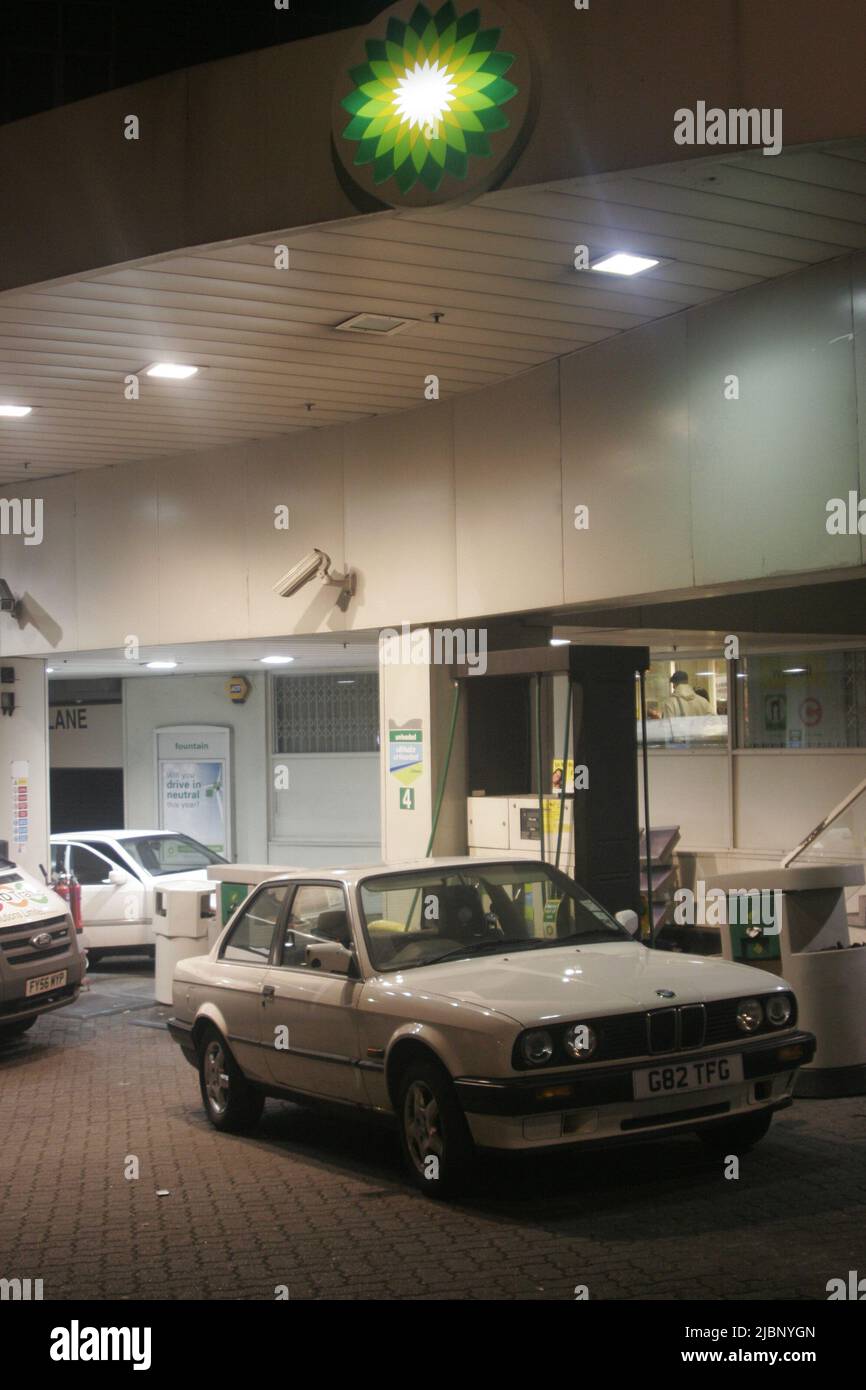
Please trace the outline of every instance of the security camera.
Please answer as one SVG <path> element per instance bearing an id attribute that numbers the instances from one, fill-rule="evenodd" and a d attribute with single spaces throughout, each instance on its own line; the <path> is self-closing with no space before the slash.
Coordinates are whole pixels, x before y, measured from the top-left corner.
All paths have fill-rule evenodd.
<path id="1" fill-rule="evenodd" d="M 331 558 L 324 552 L 315 548 L 304 557 L 273 586 L 273 592 L 282 597 L 291 597 L 318 575 L 325 583 L 337 586 L 341 589 L 336 601 L 339 608 L 345 612 L 351 599 L 356 593 L 356 576 L 351 570 L 343 574 L 331 571 Z"/>

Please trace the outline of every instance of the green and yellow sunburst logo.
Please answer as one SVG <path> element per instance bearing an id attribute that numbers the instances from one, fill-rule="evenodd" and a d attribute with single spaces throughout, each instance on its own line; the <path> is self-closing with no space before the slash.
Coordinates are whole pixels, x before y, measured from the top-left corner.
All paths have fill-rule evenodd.
<path id="1" fill-rule="evenodd" d="M 491 141 L 511 126 L 507 105 L 518 95 L 519 88 L 505 76 L 516 62 L 516 54 L 501 47 L 502 26 L 483 28 L 480 8 L 460 14 L 449 0 L 436 11 L 419 2 L 405 20 L 391 12 L 386 23 L 364 41 L 367 60 L 349 70 L 353 88 L 338 103 L 350 119 L 339 134 L 354 145 L 353 168 L 366 168 L 374 189 L 385 189 L 392 179 L 400 196 L 410 195 L 418 184 L 434 195 L 449 177 L 462 182 L 472 177 L 472 161 L 489 160 L 496 152 Z"/>

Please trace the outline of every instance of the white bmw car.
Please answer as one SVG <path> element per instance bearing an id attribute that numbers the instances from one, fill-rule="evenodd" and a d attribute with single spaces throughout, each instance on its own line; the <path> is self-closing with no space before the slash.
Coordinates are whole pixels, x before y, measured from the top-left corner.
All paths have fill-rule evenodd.
<path id="1" fill-rule="evenodd" d="M 224 858 L 190 837 L 163 830 L 120 830 L 54 834 L 51 838 L 52 869 L 56 873 L 73 874 L 81 886 L 82 940 L 92 964 L 105 954 L 151 953 L 155 950 L 154 913 L 156 892 L 184 881 L 207 879 L 207 865 L 226 862 Z"/>
<path id="2" fill-rule="evenodd" d="M 786 982 L 752 967 L 647 948 L 571 879 L 542 863 L 435 859 L 413 866 L 288 873 L 262 883 L 238 908 L 208 955 L 182 961 L 175 968 L 171 1033 L 198 1070 L 205 1113 L 219 1130 L 241 1130 L 255 1126 L 267 1095 L 305 1102 L 328 1102 L 397 1120 L 408 1172 L 421 1189 L 435 1195 L 455 1190 L 464 1180 L 479 1149 L 538 1150 L 695 1130 L 710 1144 L 738 1153 L 765 1135 L 775 1111 L 790 1104 L 798 1068 L 812 1059 L 816 1039 L 797 1028 L 797 1001 Z"/>

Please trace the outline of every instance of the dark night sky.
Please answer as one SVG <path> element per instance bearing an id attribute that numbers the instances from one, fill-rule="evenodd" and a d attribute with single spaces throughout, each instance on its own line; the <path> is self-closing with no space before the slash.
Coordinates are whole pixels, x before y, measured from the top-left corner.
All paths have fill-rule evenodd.
<path id="1" fill-rule="evenodd" d="M 0 0 L 0 124 L 186 66 L 365 23 L 389 6 L 390 0 L 290 0 L 290 11 L 276 10 L 272 0 Z"/>

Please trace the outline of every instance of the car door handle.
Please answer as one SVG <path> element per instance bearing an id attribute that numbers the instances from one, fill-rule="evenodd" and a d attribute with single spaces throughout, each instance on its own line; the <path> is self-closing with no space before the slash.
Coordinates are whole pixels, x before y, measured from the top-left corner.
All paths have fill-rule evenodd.
<path id="1" fill-rule="evenodd" d="M 275 986 L 266 984 L 262 986 L 261 992 L 263 1000 L 275 997 Z"/>

